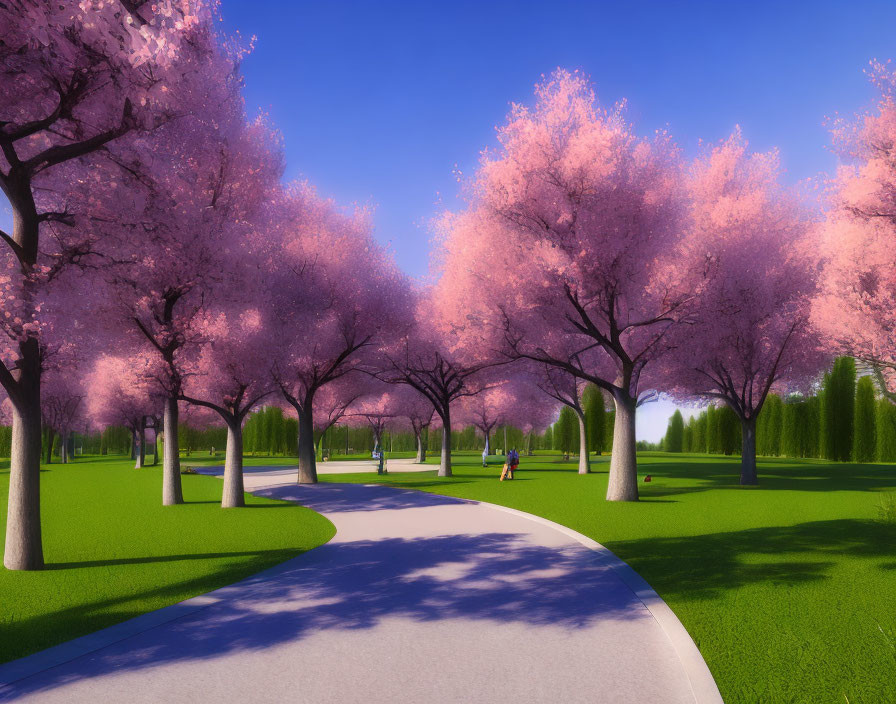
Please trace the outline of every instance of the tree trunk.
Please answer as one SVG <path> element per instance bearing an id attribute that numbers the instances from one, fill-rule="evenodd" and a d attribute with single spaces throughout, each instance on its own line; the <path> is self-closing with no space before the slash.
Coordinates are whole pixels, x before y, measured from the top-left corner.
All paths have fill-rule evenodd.
<path id="1" fill-rule="evenodd" d="M 52 464 L 52 453 L 55 434 L 52 428 L 47 428 L 47 440 L 46 457 L 45 464 Z"/>
<path id="2" fill-rule="evenodd" d="M 138 444 L 136 461 L 135 465 L 135 469 L 140 469 L 144 467 L 145 463 L 145 441 L 146 435 L 145 428 L 141 427 L 137 434 L 137 442 Z"/>
<path id="3" fill-rule="evenodd" d="M 5 568 L 12 570 L 34 570 L 43 568 L 40 503 L 41 424 L 41 345 L 35 337 L 29 337 L 18 343 L 19 359 L 13 372 L 15 394 L 9 393 L 13 388 L 6 387 L 7 395 L 16 397 L 13 402 L 9 489 L 4 559 Z M 7 177 L 4 190 L 12 206 L 13 226 L 13 240 L 19 249 L 16 253 L 24 269 L 30 274 L 37 262 L 39 246 L 39 221 L 31 188 L 30 177 L 19 163 L 10 168 L 9 177 L 15 169 L 17 176 L 13 179 Z M 25 280 L 20 299 L 24 304 L 24 318 L 34 311 L 38 284 L 29 277 Z"/>
<path id="4" fill-rule="evenodd" d="M 578 474 L 586 474 L 590 473 L 590 463 L 588 446 L 587 427 L 585 416 L 582 411 L 576 410 L 579 423 L 580 437 L 579 463 Z"/>
<path id="5" fill-rule="evenodd" d="M 638 501 L 635 422 L 636 400 L 620 393 L 618 397 L 614 397 L 616 411 L 608 488 L 606 498 L 610 501 Z"/>
<path id="6" fill-rule="evenodd" d="M 70 435 L 69 432 L 64 430 L 60 434 L 60 458 L 62 464 L 67 464 L 70 462 L 69 445 L 69 439 Z"/>
<path id="7" fill-rule="evenodd" d="M 159 439 L 158 426 L 158 420 L 154 418 L 153 437 L 153 466 L 158 465 L 158 443 Z"/>
<path id="8" fill-rule="evenodd" d="M 422 429 L 415 433 L 416 446 L 417 448 L 416 463 L 425 463 L 426 459 L 426 450 L 425 446 L 423 442 L 423 433 Z"/>
<path id="9" fill-rule="evenodd" d="M 451 436 L 450 413 L 446 411 L 442 419 L 443 423 L 442 443 L 441 448 L 440 467 L 438 472 L 438 476 L 443 477 L 448 477 L 452 476 L 451 458 Z"/>
<path id="10" fill-rule="evenodd" d="M 503 429 L 504 453 L 506 457 L 508 453 L 507 430 L 507 426 L 505 425 Z"/>
<path id="11" fill-rule="evenodd" d="M 313 419 L 310 411 L 301 411 L 299 415 L 298 456 L 298 484 L 312 484 L 318 481 L 316 466 L 315 448 L 313 428 Z"/>
<path id="12" fill-rule="evenodd" d="M 138 444 L 137 436 L 137 432 L 135 428 L 131 428 L 132 439 L 130 457 L 131 460 L 136 460 L 137 456 L 137 442 Z"/>
<path id="13" fill-rule="evenodd" d="M 756 460 L 756 421 L 754 417 L 749 419 L 742 419 L 741 423 L 742 427 L 741 475 L 740 480 L 740 485 L 757 485 L 758 483 Z"/>
<path id="14" fill-rule="evenodd" d="M 35 370 L 29 369 L 22 370 L 20 378 L 20 395 L 25 397 L 19 405 L 13 405 L 12 416 L 12 433 L 7 521 L 5 542 L 4 565 L 9 570 L 36 570 L 44 567 L 41 532 L 40 502 L 41 417 L 40 412 L 40 375 L 39 367 Z"/>
<path id="15" fill-rule="evenodd" d="M 225 464 L 223 482 L 224 484 L 221 507 L 226 508 L 241 507 L 245 506 L 243 472 L 243 446 L 242 427 L 239 419 L 232 419 L 227 422 L 227 437 L 225 457 Z"/>
<path id="16" fill-rule="evenodd" d="M 165 402 L 163 424 L 165 442 L 163 452 L 163 505 L 174 505 L 183 503 L 183 497 L 180 470 L 178 432 L 179 411 L 177 397 L 169 397 Z"/>

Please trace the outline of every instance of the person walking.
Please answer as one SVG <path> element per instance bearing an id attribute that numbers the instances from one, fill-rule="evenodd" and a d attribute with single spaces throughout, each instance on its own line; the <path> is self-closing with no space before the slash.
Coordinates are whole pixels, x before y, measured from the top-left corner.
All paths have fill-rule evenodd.
<path id="1" fill-rule="evenodd" d="M 520 460 L 518 451 L 513 447 L 507 455 L 508 475 L 508 479 L 514 479 L 514 472 L 517 468 Z"/>
<path id="2" fill-rule="evenodd" d="M 515 471 L 519 463 L 519 457 L 517 452 L 515 448 L 511 448 L 508 454 L 508 462 L 510 467 L 509 476 L 510 479 L 513 479 Z"/>

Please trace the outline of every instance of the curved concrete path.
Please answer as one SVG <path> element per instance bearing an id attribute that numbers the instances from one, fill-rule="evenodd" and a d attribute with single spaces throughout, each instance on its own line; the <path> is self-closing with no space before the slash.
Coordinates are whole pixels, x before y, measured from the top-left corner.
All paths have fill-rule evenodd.
<path id="1" fill-rule="evenodd" d="M 295 470 L 249 468 L 246 488 L 261 495 L 297 501 L 327 516 L 338 528 L 332 542 L 246 580 L 0 667 L 0 700 L 55 702 L 230 702 L 287 701 L 319 702 L 560 702 L 714 703 L 722 700 L 694 644 L 669 609 L 635 573 L 596 543 L 556 524 L 500 507 L 412 491 L 348 484 L 295 485 Z"/>

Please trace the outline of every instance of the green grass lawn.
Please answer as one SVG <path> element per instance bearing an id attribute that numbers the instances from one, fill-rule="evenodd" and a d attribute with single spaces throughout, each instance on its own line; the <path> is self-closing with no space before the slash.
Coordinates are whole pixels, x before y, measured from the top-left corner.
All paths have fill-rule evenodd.
<path id="1" fill-rule="evenodd" d="M 574 463 L 547 457 L 524 458 L 515 481 L 498 483 L 499 465 L 483 470 L 479 454 L 454 455 L 454 478 L 440 479 L 433 474 L 331 475 L 321 479 L 336 482 L 382 482 L 403 487 L 502 504 L 552 519 L 597 540 L 635 568 L 670 605 L 698 644 L 728 703 L 879 703 L 896 701 L 896 527 L 876 521 L 883 492 L 896 490 L 896 467 L 884 465 L 830 464 L 818 461 L 765 459 L 760 464 L 760 488 L 738 487 L 739 458 L 653 453 L 639 456 L 640 474 L 651 473 L 653 482 L 640 484 L 641 503 L 606 503 L 607 458 L 602 458 L 591 476 L 577 476 Z"/>
<path id="2" fill-rule="evenodd" d="M 234 582 L 328 541 L 336 531 L 329 521 L 312 511 L 290 503 L 247 496 L 247 509 L 220 509 L 222 485 L 218 478 L 196 475 L 183 475 L 185 506 L 161 506 L 161 468 L 134 470 L 132 460 L 101 458 L 72 464 L 45 466 L 41 474 L 44 551 L 48 569 L 40 572 L 16 572 L 0 569 L 0 662 L 10 660 Z M 0 470 L 0 537 L 5 530 L 9 471 L 7 460 Z M 255 458 L 249 463 L 274 464 L 272 459 Z M 295 461 L 278 457 L 279 464 Z"/>

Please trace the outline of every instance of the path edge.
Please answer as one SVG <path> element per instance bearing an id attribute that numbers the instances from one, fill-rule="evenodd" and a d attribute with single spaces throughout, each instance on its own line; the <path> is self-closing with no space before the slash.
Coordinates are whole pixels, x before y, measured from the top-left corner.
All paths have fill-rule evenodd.
<path id="1" fill-rule="evenodd" d="M 598 554 L 600 561 L 613 569 L 617 575 L 633 592 L 657 622 L 669 640 L 687 675 L 696 704 L 724 704 L 716 682 L 695 642 L 673 611 L 643 577 L 610 550 L 596 541 L 568 527 L 537 515 L 489 502 L 467 499 L 461 499 L 522 517 L 557 530 Z"/>

